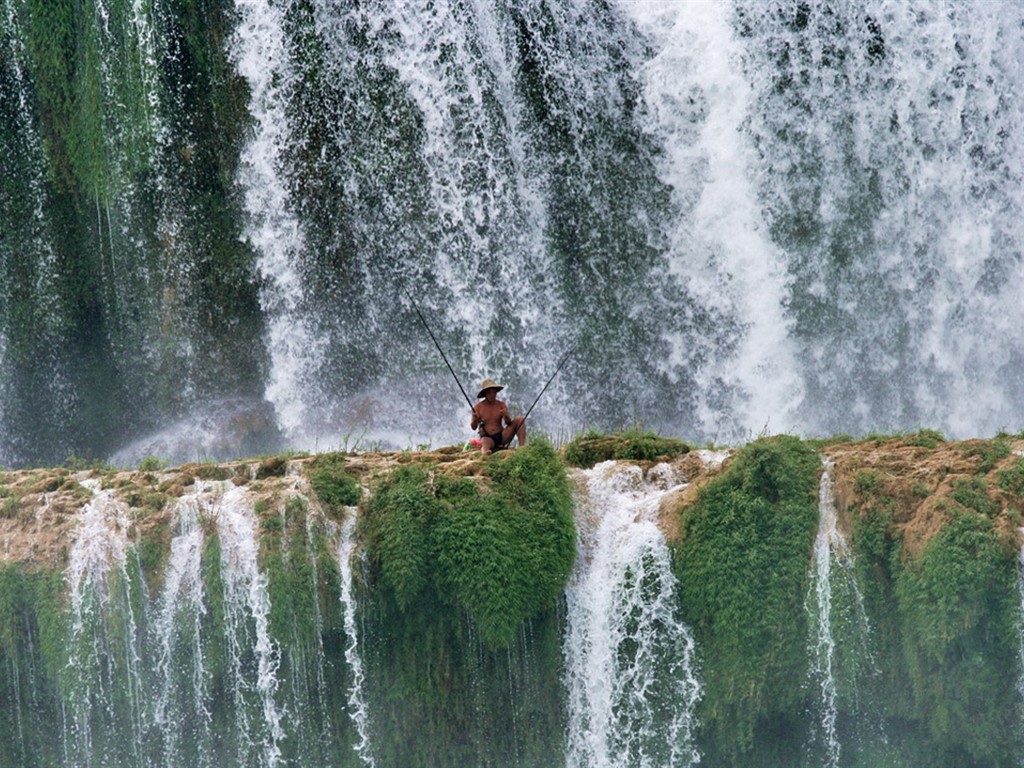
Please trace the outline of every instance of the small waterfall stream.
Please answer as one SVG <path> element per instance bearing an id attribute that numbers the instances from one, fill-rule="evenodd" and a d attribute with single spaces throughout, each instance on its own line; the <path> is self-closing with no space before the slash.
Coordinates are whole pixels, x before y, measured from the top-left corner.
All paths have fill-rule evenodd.
<path id="1" fill-rule="evenodd" d="M 238 762 L 243 765 L 252 758 L 253 750 L 259 750 L 258 766 L 269 768 L 278 764 L 281 758 L 280 742 L 283 738 L 282 719 L 284 714 L 277 703 L 279 650 L 269 631 L 270 604 L 267 588 L 267 577 L 258 566 L 258 541 L 252 505 L 242 488 L 231 486 L 225 492 L 215 512 L 220 541 L 229 659 L 234 687 L 231 693 L 235 701 L 237 729 L 246 739 L 239 743 Z"/>
<path id="2" fill-rule="evenodd" d="M 701 689 L 694 663 L 694 639 L 675 614 L 675 583 L 668 547 L 656 521 L 661 497 L 685 481 L 664 464 L 644 472 L 639 466 L 606 461 L 582 473 L 578 505 L 579 549 L 577 564 L 567 589 L 567 626 L 564 645 L 565 681 L 569 696 L 568 765 L 573 768 L 610 768 L 614 766 L 691 766 L 700 760 L 693 741 L 694 711 Z"/>
<path id="3" fill-rule="evenodd" d="M 213 765 L 209 680 L 204 663 L 203 617 L 208 611 L 201 567 L 204 538 L 199 519 L 201 512 L 208 512 L 203 503 L 203 484 L 197 484 L 195 492 L 180 499 L 176 506 L 177 521 L 153 627 L 156 649 L 156 693 L 153 718 L 164 737 L 165 764 L 171 766 L 186 762 L 203 768 Z"/>
<path id="4" fill-rule="evenodd" d="M 810 589 L 807 600 L 808 612 L 817 605 L 817 613 L 812 613 L 811 674 L 818 684 L 820 709 L 819 718 L 820 736 L 824 744 L 828 768 L 838 768 L 841 748 L 836 730 L 837 711 L 837 693 L 833 665 L 835 645 L 831 617 L 832 606 L 831 569 L 833 558 L 839 558 L 841 567 L 849 567 L 849 553 L 844 539 L 838 531 L 836 510 L 833 496 L 832 463 L 825 460 L 819 488 L 819 525 L 815 540 Z"/>
<path id="5" fill-rule="evenodd" d="M 352 670 L 352 682 L 348 695 L 350 715 L 355 723 L 359 739 L 354 748 L 362 758 L 364 763 L 372 768 L 375 764 L 371 747 L 369 724 L 369 714 L 363 688 L 365 677 L 362 660 L 359 651 L 359 633 L 357 619 L 357 607 L 353 592 L 353 570 L 352 559 L 354 555 L 355 543 L 354 536 L 357 510 L 354 506 L 346 509 L 346 518 L 342 524 L 338 558 L 341 575 L 341 599 L 344 612 L 344 626 L 347 642 L 345 649 L 345 658 Z"/>
<path id="6" fill-rule="evenodd" d="M 870 630 L 861 594 L 853 572 L 853 556 L 845 537 L 839 528 L 834 493 L 834 463 L 824 458 L 819 488 L 819 521 L 813 549 L 809 590 L 804 604 L 809 616 L 810 634 L 808 644 L 811 680 L 817 691 L 817 707 L 813 741 L 823 749 L 826 768 L 839 768 L 842 749 L 838 728 L 839 714 L 839 670 L 837 666 L 837 645 L 844 641 L 851 647 L 860 646 L 868 664 L 872 663 L 867 645 Z M 852 625 L 844 627 L 850 635 L 840 638 L 837 633 L 839 607 L 836 600 L 846 601 L 842 608 L 852 615 Z M 847 677 L 855 680 L 855 674 L 847 670 Z M 857 661 L 849 653 L 848 660 Z"/>
<path id="7" fill-rule="evenodd" d="M 65 672 L 73 694 L 64 729 L 65 752 L 74 763 L 89 765 L 100 761 L 99 755 L 119 751 L 140 763 L 146 704 L 141 655 L 143 640 L 140 630 L 139 607 L 133 599 L 132 583 L 139 584 L 129 560 L 128 525 L 128 506 L 114 498 L 111 491 L 102 488 L 99 480 L 84 480 L 80 483 L 94 495 L 82 511 L 71 551 L 66 575 L 70 590 L 71 652 Z M 121 718 L 115 715 L 115 701 L 121 710 Z"/>
<path id="8" fill-rule="evenodd" d="M 255 122 L 255 132 L 243 151 L 239 177 L 250 219 L 247 233 L 258 252 L 258 268 L 266 284 L 260 299 L 268 319 L 268 346 L 272 364 L 265 397 L 274 404 L 281 428 L 294 439 L 300 437 L 307 422 L 307 385 L 304 375 L 316 365 L 317 341 L 309 332 L 302 312 L 303 288 L 299 265 L 305 243 L 300 223 L 293 212 L 283 155 L 290 129 L 285 110 L 286 93 L 293 76 L 283 25 L 284 7 L 266 0 L 242 0 L 236 4 L 241 19 L 231 46 L 239 73 L 248 81 L 252 94 L 250 106 Z"/>
<path id="9" fill-rule="evenodd" d="M 362 764 L 373 765 L 354 588 L 355 508 L 339 526 L 327 519 L 308 497 L 302 477 L 285 479 L 288 500 L 272 506 L 255 490 L 223 480 L 195 481 L 165 511 L 168 534 L 167 555 L 158 573 L 143 572 L 141 556 L 129 538 L 129 508 L 97 479 L 80 481 L 93 495 L 80 512 L 65 578 L 70 598 L 68 612 L 68 661 L 61 671 L 63 752 L 65 765 L 181 766 L 230 764 L 260 768 L 296 763 L 306 765 L 336 762 L 357 751 Z M 15 679 L 19 718 L 35 682 Z M 158 590 L 146 586 L 148 576 L 158 579 Z"/>

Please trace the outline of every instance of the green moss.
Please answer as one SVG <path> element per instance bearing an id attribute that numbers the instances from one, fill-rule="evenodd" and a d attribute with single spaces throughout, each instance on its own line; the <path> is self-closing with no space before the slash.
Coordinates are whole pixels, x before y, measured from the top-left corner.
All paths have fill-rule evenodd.
<path id="1" fill-rule="evenodd" d="M 906 443 L 911 446 L 933 449 L 937 448 L 939 444 L 945 442 L 945 437 L 941 432 L 929 429 L 922 429 L 906 438 Z"/>
<path id="2" fill-rule="evenodd" d="M 256 479 L 265 479 L 271 477 L 285 476 L 287 464 L 286 458 L 278 456 L 267 458 L 261 461 L 257 467 L 255 475 Z"/>
<path id="3" fill-rule="evenodd" d="M 325 508 L 336 515 L 341 514 L 345 506 L 352 506 L 358 503 L 360 495 L 360 488 L 358 483 L 347 470 L 344 455 L 339 453 L 330 453 L 317 456 L 308 466 L 307 474 L 315 494 Z"/>
<path id="4" fill-rule="evenodd" d="M 373 744 L 378 763 L 416 768 L 438 765 L 549 765 L 564 762 L 564 703 L 560 685 L 561 639 L 558 604 L 575 552 L 575 536 L 569 487 L 563 464 L 549 444 L 535 439 L 528 447 L 490 457 L 483 480 L 450 477 L 418 464 L 398 467 L 371 498 L 360 523 L 369 556 L 368 595 L 359 601 L 369 640 L 364 644 L 367 698 L 376 723 L 389 737 Z"/>
<path id="5" fill-rule="evenodd" d="M 679 439 L 662 437 L 654 433 L 632 429 L 624 432 L 608 435 L 593 431 L 589 431 L 575 438 L 562 449 L 563 455 L 567 463 L 573 466 L 588 468 L 600 462 L 610 460 L 663 461 L 688 453 L 691 447 Z"/>
<path id="6" fill-rule="evenodd" d="M 1018 457 L 1014 463 L 1010 468 L 1001 470 L 998 472 L 996 481 L 999 488 L 1007 492 L 1016 496 L 1024 496 L 1024 457 Z"/>
<path id="7" fill-rule="evenodd" d="M 946 756 L 935 764 L 1008 765 L 1017 747 L 1017 703 L 1015 677 L 1005 673 L 1017 665 L 1016 553 L 1001 543 L 989 518 L 973 512 L 955 512 L 951 520 L 930 540 L 918 559 L 902 558 L 896 568 L 896 598 L 903 626 L 902 639 L 913 693 L 914 715 L 930 737 L 929 754 Z"/>
<path id="8" fill-rule="evenodd" d="M 779 437 L 752 442 L 738 453 L 726 472 L 703 489 L 696 503 L 682 511 L 681 542 L 675 548 L 675 566 L 680 584 L 680 600 L 684 619 L 693 628 L 702 657 L 706 691 L 698 713 L 704 730 L 704 749 L 712 762 L 732 760 L 754 748 L 761 724 L 772 723 L 773 739 L 792 737 L 805 705 L 802 700 L 807 666 L 805 648 L 807 624 L 802 602 L 807 589 L 808 564 L 817 518 L 817 485 L 820 462 L 816 453 L 794 437 Z"/>
<path id="9" fill-rule="evenodd" d="M 887 493 L 881 482 L 861 482 L 862 473 L 854 482 L 852 545 L 858 578 L 872 630 L 873 655 L 883 663 L 884 674 L 862 680 L 858 694 L 891 723 L 892 743 L 909 764 L 924 766 L 1011 764 L 1019 747 L 1014 723 L 1019 708 L 1014 676 L 1004 673 L 1017 662 L 1017 552 L 998 535 L 994 517 L 999 511 L 981 477 L 956 480 L 949 501 L 941 500 L 935 506 L 950 518 L 930 538 L 922 551 L 908 551 L 898 521 L 906 518 L 899 499 Z M 968 450 L 986 462 L 1004 452 L 998 445 L 969 446 Z"/>
<path id="10" fill-rule="evenodd" d="M 506 646 L 523 620 L 554 607 L 575 557 L 575 532 L 570 491 L 563 467 L 551 445 L 539 439 L 525 448 L 495 458 L 486 466 L 490 483 L 481 485 L 468 479 L 453 480 L 416 465 L 399 467 L 377 490 L 363 519 L 363 533 L 382 584 L 391 592 L 401 611 L 411 610 L 424 593 L 435 590 L 442 600 L 457 605 L 470 616 L 488 645 Z"/>
<path id="11" fill-rule="evenodd" d="M 167 467 L 169 462 L 154 456 L 147 456 L 139 461 L 137 468 L 138 470 L 146 472 L 153 472 L 161 470 Z"/>
<path id="12" fill-rule="evenodd" d="M 998 462 L 1010 455 L 1011 449 L 1009 439 L 998 437 L 988 441 L 982 441 L 975 444 L 967 445 L 963 450 L 966 456 L 978 456 L 981 460 L 977 470 L 982 473 L 987 473 L 993 469 Z"/>
<path id="13" fill-rule="evenodd" d="M 950 494 L 951 498 L 963 506 L 987 517 L 994 517 L 999 511 L 999 507 L 989 497 L 986 483 L 983 478 L 977 476 L 967 479 L 959 479 L 955 481 L 953 490 Z"/>

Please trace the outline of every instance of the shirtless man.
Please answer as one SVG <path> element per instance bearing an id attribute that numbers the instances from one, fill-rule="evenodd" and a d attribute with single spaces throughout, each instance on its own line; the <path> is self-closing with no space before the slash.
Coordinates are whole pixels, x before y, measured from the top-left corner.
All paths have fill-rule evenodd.
<path id="1" fill-rule="evenodd" d="M 505 402 L 497 400 L 497 393 L 504 388 L 488 378 L 484 380 L 477 395 L 482 401 L 477 403 L 474 409 L 470 425 L 471 429 L 478 429 L 481 439 L 481 453 L 488 454 L 507 446 L 515 435 L 521 448 L 526 444 L 526 434 L 524 418 L 520 416 L 512 418 Z"/>

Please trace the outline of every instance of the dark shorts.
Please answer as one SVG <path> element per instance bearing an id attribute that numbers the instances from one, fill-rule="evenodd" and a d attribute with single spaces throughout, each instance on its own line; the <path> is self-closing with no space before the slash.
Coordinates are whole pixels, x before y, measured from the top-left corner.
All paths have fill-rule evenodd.
<path id="1" fill-rule="evenodd" d="M 481 438 L 488 438 L 492 440 L 494 444 L 494 450 L 502 449 L 505 445 L 503 439 L 502 432 L 500 432 L 496 435 L 490 435 L 485 432 L 481 432 Z"/>

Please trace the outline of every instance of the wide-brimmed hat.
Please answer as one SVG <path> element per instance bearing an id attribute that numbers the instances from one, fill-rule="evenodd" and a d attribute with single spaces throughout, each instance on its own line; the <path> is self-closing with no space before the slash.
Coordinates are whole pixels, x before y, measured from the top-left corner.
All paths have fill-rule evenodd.
<path id="1" fill-rule="evenodd" d="M 482 382 L 480 390 L 477 395 L 478 399 L 485 397 L 486 390 L 493 389 L 499 391 L 505 387 L 498 384 L 488 377 Z"/>

